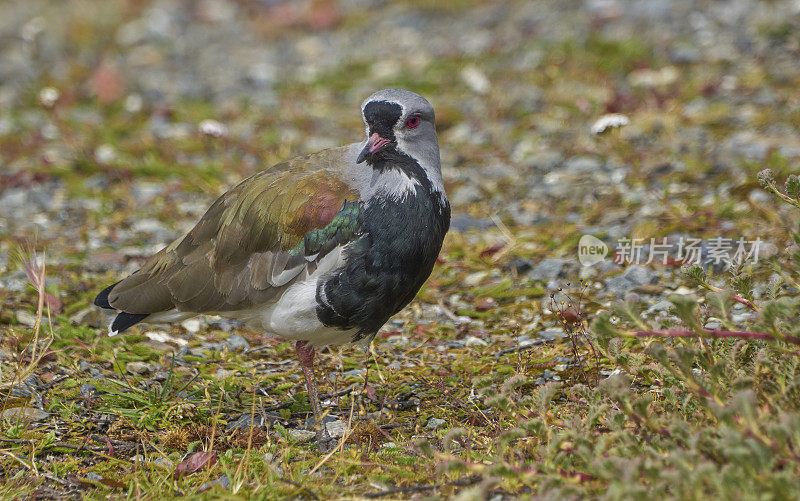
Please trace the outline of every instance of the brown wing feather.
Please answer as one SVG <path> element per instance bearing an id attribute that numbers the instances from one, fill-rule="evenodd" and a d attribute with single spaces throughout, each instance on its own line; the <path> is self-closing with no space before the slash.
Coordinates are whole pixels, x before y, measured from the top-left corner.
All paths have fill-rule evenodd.
<path id="1" fill-rule="evenodd" d="M 141 269 L 115 286 L 109 294 L 109 302 L 113 307 L 129 313 L 153 313 L 176 308 L 183 311 L 227 311 L 245 308 L 268 301 L 310 264 L 306 257 L 289 253 L 309 231 L 323 228 L 332 221 L 344 202 L 359 200 L 358 192 L 348 186 L 334 166 L 343 164 L 344 147 L 284 162 L 250 177 L 217 199 L 191 231 L 146 260 Z"/>

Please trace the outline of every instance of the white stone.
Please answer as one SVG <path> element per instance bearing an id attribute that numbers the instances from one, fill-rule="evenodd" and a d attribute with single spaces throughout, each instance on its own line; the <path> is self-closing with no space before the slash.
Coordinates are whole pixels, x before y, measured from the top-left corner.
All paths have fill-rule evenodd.
<path id="1" fill-rule="evenodd" d="M 330 437 L 337 439 L 343 437 L 345 433 L 347 428 L 346 423 L 340 420 L 335 421 L 326 423 L 326 428 Z"/>
<path id="2" fill-rule="evenodd" d="M 611 128 L 623 127 L 629 124 L 629 118 L 624 115 L 615 113 L 605 115 L 597 120 L 591 127 L 591 132 L 594 136 L 600 134 Z"/>
<path id="3" fill-rule="evenodd" d="M 300 443 L 305 443 L 309 442 L 315 438 L 316 434 L 312 431 L 299 429 L 291 429 L 287 431 Z"/>
<path id="4" fill-rule="evenodd" d="M 36 322 L 36 316 L 26 310 L 16 310 L 15 315 L 17 322 L 28 327 L 33 327 Z"/>
<path id="5" fill-rule="evenodd" d="M 53 107 L 58 100 L 60 96 L 59 92 L 56 88 L 52 87 L 45 87 L 40 90 L 38 97 L 39 101 L 41 105 L 47 108 Z"/>
<path id="6" fill-rule="evenodd" d="M 27 422 L 28 421 L 41 421 L 47 419 L 50 415 L 45 411 L 36 408 L 20 407 L 12 408 L 5 410 L 2 414 L 2 418 L 13 423 L 17 421 Z"/>
<path id="7" fill-rule="evenodd" d="M 435 430 L 445 425 L 446 421 L 442 419 L 434 418 L 430 418 L 427 423 L 426 426 L 427 429 Z"/>
<path id="8" fill-rule="evenodd" d="M 488 93 L 491 87 L 489 79 L 486 76 L 481 70 L 474 66 L 468 66 L 461 71 L 461 78 L 472 91 L 478 94 L 484 95 Z"/>
<path id="9" fill-rule="evenodd" d="M 181 324 L 186 330 L 192 333 L 196 333 L 202 328 L 202 323 L 200 319 L 195 317 L 196 318 L 191 318 L 184 321 Z"/>
<path id="10" fill-rule="evenodd" d="M 166 457 L 159 457 L 152 461 L 152 464 L 159 467 L 167 470 L 171 470 L 174 466 L 174 462 Z"/>
<path id="11" fill-rule="evenodd" d="M 470 336 L 465 339 L 465 346 L 471 347 L 476 346 L 486 346 L 489 344 L 484 340 L 475 336 Z"/>
<path id="12" fill-rule="evenodd" d="M 102 144 L 95 150 L 94 154 L 95 158 L 98 162 L 102 164 L 106 164 L 110 163 L 116 159 L 116 152 L 113 146 L 106 144 Z"/>
<path id="13" fill-rule="evenodd" d="M 227 136 L 228 132 L 227 127 L 223 124 L 215 120 L 211 119 L 207 119 L 200 122 L 198 129 L 200 132 L 202 134 L 214 137 L 220 137 Z"/>
<path id="14" fill-rule="evenodd" d="M 184 346 L 188 344 L 186 340 L 174 337 L 163 331 L 146 331 L 145 336 L 149 339 L 158 342 L 165 343 L 169 343 L 176 344 L 180 346 Z"/>
<path id="15" fill-rule="evenodd" d="M 147 363 L 136 361 L 128 362 L 126 366 L 126 370 L 130 373 L 136 375 L 145 375 L 151 371 L 151 367 Z"/>

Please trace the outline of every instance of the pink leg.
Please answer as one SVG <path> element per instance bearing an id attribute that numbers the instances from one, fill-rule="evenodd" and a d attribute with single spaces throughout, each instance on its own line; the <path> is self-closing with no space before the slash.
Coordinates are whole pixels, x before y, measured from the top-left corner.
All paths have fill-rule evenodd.
<path id="1" fill-rule="evenodd" d="M 323 453 L 331 449 L 333 440 L 329 435 L 326 428 L 322 422 L 322 414 L 314 370 L 314 363 L 315 351 L 314 347 L 305 341 L 297 341 L 295 346 L 305 379 L 317 429 L 317 438 L 320 449 Z"/>

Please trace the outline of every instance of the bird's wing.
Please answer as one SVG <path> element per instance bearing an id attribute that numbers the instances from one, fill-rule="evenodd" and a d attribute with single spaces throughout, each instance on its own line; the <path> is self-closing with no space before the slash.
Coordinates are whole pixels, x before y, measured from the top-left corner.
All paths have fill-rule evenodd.
<path id="1" fill-rule="evenodd" d="M 141 269 L 111 288 L 108 295 L 110 306 L 129 313 L 151 313 L 176 309 L 193 312 L 232 311 L 270 302 L 285 287 L 303 273 L 310 274 L 320 259 L 338 246 L 345 244 L 359 235 L 361 205 L 358 192 L 349 186 L 341 176 L 344 148 L 337 148 L 294 159 L 250 177 L 217 199 L 191 231 L 145 261 Z"/>

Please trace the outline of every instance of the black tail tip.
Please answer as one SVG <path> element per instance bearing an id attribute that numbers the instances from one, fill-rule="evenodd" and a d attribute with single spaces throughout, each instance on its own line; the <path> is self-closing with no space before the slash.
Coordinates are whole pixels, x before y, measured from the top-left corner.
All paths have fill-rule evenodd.
<path id="1" fill-rule="evenodd" d="M 149 314 L 140 314 L 121 312 L 115 318 L 109 328 L 109 335 L 115 335 L 144 320 Z"/>
<path id="2" fill-rule="evenodd" d="M 111 291 L 119 282 L 117 282 L 106 288 L 98 294 L 94 300 L 94 304 L 99 307 L 107 309 L 115 309 L 109 302 L 109 295 Z"/>

